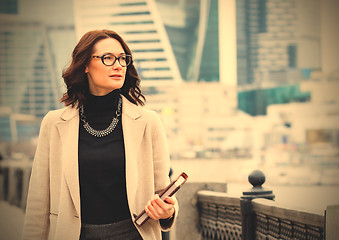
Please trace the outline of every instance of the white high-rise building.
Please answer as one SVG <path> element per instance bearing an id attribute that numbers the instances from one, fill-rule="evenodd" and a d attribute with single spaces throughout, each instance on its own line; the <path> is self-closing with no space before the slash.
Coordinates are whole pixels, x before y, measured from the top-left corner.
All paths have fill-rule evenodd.
<path id="1" fill-rule="evenodd" d="M 156 6 L 153 0 L 127 0 L 123 1 L 111 0 L 99 0 L 95 1 L 89 0 L 74 0 L 74 9 L 76 33 L 78 38 L 88 31 L 98 29 L 110 29 L 115 31 L 122 36 L 129 46 L 132 51 L 134 60 L 142 81 L 142 86 L 156 86 L 160 84 L 168 84 L 172 85 L 181 82 L 181 76 L 167 34 Z"/>
<path id="2" fill-rule="evenodd" d="M 6 4 L 0 6 L 0 108 L 9 108 L 11 113 L 16 114 L 26 114 L 35 116 L 39 118 L 43 117 L 49 110 L 59 108 L 63 106 L 60 102 L 60 98 L 65 90 L 62 77 L 62 71 L 66 66 L 71 57 L 71 50 L 75 43 L 75 37 L 72 10 L 69 6 L 68 2 L 64 0 L 56 2 L 51 0 L 23 0 L 7 6 Z"/>
<path id="3" fill-rule="evenodd" d="M 48 28 L 40 23 L 35 22 L 11 21 L 0 16 L 1 21 L 0 40 L 0 49 L 1 53 L 0 58 L 0 106 L 6 106 L 11 108 L 13 113 L 21 113 L 34 115 L 40 117 L 44 116 L 50 109 L 56 109 L 60 107 L 59 100 L 61 95 L 60 93 L 61 85 L 56 75 L 55 66 L 53 62 L 52 51 L 50 47 L 50 42 L 48 38 L 49 32 Z"/>

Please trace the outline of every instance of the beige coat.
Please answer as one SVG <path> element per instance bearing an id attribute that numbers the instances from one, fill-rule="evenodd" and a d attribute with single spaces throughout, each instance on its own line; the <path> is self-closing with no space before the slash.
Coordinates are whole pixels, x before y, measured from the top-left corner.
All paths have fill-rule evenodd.
<path id="1" fill-rule="evenodd" d="M 23 240 L 40 240 L 44 239 L 59 240 L 79 240 L 81 225 L 80 198 L 78 168 L 78 148 L 79 114 L 77 108 L 67 107 L 62 109 L 49 112 L 42 121 L 37 149 L 34 160 L 28 196 L 23 235 Z M 169 182 L 169 156 L 166 144 L 165 133 L 158 115 L 154 112 L 135 105 L 123 97 L 122 124 L 125 147 L 126 165 L 126 177 L 127 197 L 132 219 L 134 220 L 134 215 L 142 211 L 147 202 L 155 193 L 164 189 Z M 159 221 L 150 220 L 141 227 L 137 228 L 143 238 L 147 240 L 161 240 L 161 228 L 168 231 L 172 225 L 166 226 L 160 225 Z M 178 210 L 177 203 L 175 207 L 177 214 Z"/>

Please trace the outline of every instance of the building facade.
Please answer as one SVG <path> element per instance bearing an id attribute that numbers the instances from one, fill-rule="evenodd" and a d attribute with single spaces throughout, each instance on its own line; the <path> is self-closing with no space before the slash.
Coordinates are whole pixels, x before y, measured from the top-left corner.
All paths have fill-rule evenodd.
<path id="1" fill-rule="evenodd" d="M 2 6 L 0 17 L 1 21 L 0 36 L 0 49 L 1 53 L 0 58 L 1 63 L 0 68 L 0 106 L 5 106 L 10 108 L 13 113 L 21 113 L 41 117 L 45 115 L 49 110 L 56 109 L 61 107 L 60 100 L 61 95 L 65 90 L 61 76 L 62 72 L 70 58 L 71 54 L 70 46 L 74 44 L 75 37 L 74 28 L 72 24 L 72 15 L 66 20 L 59 20 L 51 14 L 47 19 L 48 11 L 46 6 L 55 7 L 54 11 L 60 9 L 68 7 L 51 1 L 31 0 L 29 1 L 10 1 Z"/>
<path id="2" fill-rule="evenodd" d="M 310 73 L 321 69 L 320 15 L 321 0 L 302 1 L 292 0 L 279 0 L 275 1 L 267 0 L 241 0 L 237 2 L 237 34 L 238 64 L 239 108 L 253 115 L 265 115 L 267 106 L 271 104 L 285 103 L 297 101 L 309 101 L 308 93 L 300 92 L 299 83 L 310 78 Z M 276 94 L 285 96 L 283 98 L 277 97 L 270 97 Z M 291 90 L 292 88 L 292 94 L 285 94 Z"/>
<path id="3" fill-rule="evenodd" d="M 201 82 L 219 82 L 219 13 L 218 8 L 219 4 L 219 0 L 187 0 L 181 1 L 157 0 L 156 3 L 163 20 L 164 25 L 169 37 L 180 71 L 182 77 L 184 81 Z"/>
<path id="4" fill-rule="evenodd" d="M 16 142 L 27 141 L 37 136 L 41 119 L 50 110 L 61 108 L 60 98 L 65 90 L 62 77 L 62 72 L 71 58 L 71 50 L 74 46 L 75 42 L 75 32 L 73 22 L 73 9 L 68 6 L 66 1 L 57 1 L 29 0 L 21 1 L 2 1 L 0 7 L 0 119 L 1 125 L 0 142 Z"/>
<path id="5" fill-rule="evenodd" d="M 129 46 L 132 51 L 134 60 L 140 76 L 143 81 L 143 86 L 155 86 L 158 84 L 176 84 L 181 82 L 181 76 L 168 37 L 157 8 L 153 0 L 104 1 L 104 0 L 94 2 L 90 0 L 81 1 L 79 0 L 74 0 L 75 19 L 76 31 L 79 39 L 85 32 L 96 29 L 110 29 L 115 31 L 122 36 Z"/>

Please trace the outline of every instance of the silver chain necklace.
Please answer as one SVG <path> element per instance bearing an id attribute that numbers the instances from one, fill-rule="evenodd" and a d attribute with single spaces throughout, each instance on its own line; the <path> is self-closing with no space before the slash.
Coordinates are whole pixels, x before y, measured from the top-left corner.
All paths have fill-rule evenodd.
<path id="1" fill-rule="evenodd" d="M 106 129 L 100 130 L 96 130 L 90 126 L 88 122 L 86 121 L 86 117 L 84 113 L 84 108 L 82 104 L 80 107 L 80 118 L 83 123 L 83 126 L 86 131 L 90 134 L 94 136 L 99 138 L 104 137 L 108 135 L 112 132 L 113 132 L 116 126 L 119 121 L 119 117 L 121 116 L 121 112 L 122 102 L 121 98 L 119 98 L 118 105 L 118 107 L 116 111 L 116 115 L 112 120 L 110 124 Z"/>

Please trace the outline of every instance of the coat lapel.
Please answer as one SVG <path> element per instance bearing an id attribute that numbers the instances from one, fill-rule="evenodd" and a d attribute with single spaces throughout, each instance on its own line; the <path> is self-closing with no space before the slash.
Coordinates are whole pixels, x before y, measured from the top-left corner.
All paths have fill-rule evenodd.
<path id="1" fill-rule="evenodd" d="M 139 149 L 144 135 L 144 131 L 146 126 L 146 121 L 140 119 L 142 112 L 141 108 L 135 105 L 128 100 L 122 96 L 123 100 L 122 115 L 122 124 L 124 140 L 125 145 L 126 167 L 126 177 L 127 197 L 132 211 L 133 207 L 133 203 L 135 202 L 135 197 L 137 189 L 138 181 L 138 166 L 137 161 Z"/>
<path id="2" fill-rule="evenodd" d="M 79 117 L 78 110 L 74 108 L 67 107 L 61 116 L 62 120 L 56 124 L 59 132 L 62 144 L 62 158 L 63 172 L 67 186 L 69 191 L 75 208 L 79 217 L 80 215 L 80 192 L 79 187 L 78 164 L 78 144 L 79 122 Z"/>

